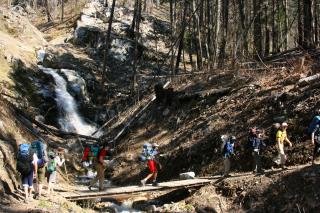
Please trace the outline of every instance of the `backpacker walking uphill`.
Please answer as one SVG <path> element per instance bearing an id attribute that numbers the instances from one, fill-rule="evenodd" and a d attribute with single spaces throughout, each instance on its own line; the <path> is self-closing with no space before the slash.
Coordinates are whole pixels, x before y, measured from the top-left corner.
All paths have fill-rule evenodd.
<path id="1" fill-rule="evenodd" d="M 320 116 L 318 115 L 316 116 L 315 116 L 309 126 L 308 131 L 311 135 L 311 142 L 314 146 L 312 162 L 312 165 L 314 165 L 315 160 L 320 154 Z"/>
<path id="2" fill-rule="evenodd" d="M 157 175 L 158 173 L 157 164 L 161 170 L 162 166 L 156 157 L 158 153 L 157 149 L 159 145 L 155 143 L 151 144 L 153 145 L 146 143 L 148 144 L 144 144 L 143 149 L 142 155 L 140 157 L 141 160 L 146 161 L 147 161 L 149 170 L 150 172 L 145 178 L 141 180 L 141 186 L 144 186 L 148 180 L 152 178 L 152 184 L 153 186 L 157 186 L 158 185 L 157 180 Z"/>
<path id="3" fill-rule="evenodd" d="M 223 138 L 222 137 L 223 141 L 221 148 L 222 153 L 224 160 L 224 172 L 223 176 L 225 177 L 229 177 L 230 176 L 229 174 L 231 166 L 231 158 L 234 154 L 234 145 L 236 141 L 235 135 L 231 137 L 227 138 Z"/>
<path id="4" fill-rule="evenodd" d="M 249 139 L 250 147 L 252 152 L 253 160 L 253 173 L 261 174 L 263 171 L 261 165 L 261 154 L 262 148 L 266 146 L 262 138 L 262 131 L 256 128 L 251 128 L 249 134 L 248 141 Z"/>
<path id="5" fill-rule="evenodd" d="M 105 157 L 108 155 L 110 155 L 110 149 L 108 145 L 104 145 L 100 151 L 99 150 L 97 157 L 93 160 L 97 172 L 97 176 L 91 181 L 88 188 L 90 189 L 88 190 L 92 190 L 92 188 L 99 180 L 99 191 L 104 191 L 104 187 L 105 173 L 104 175 L 107 165 L 105 161 Z"/>
<path id="6" fill-rule="evenodd" d="M 39 140 L 36 140 L 31 143 L 31 147 L 34 153 L 36 153 L 36 154 L 38 158 L 37 162 L 37 166 L 38 168 L 36 173 L 35 174 L 36 178 L 35 191 L 36 192 L 34 198 L 39 200 L 42 194 L 42 188 L 45 181 L 45 168 L 47 161 L 48 163 L 47 150 L 47 146 L 43 142 Z"/>
<path id="7" fill-rule="evenodd" d="M 37 172 L 37 161 L 38 159 L 36 154 L 34 153 L 29 144 L 20 144 L 19 147 L 17 159 L 17 171 L 20 172 L 21 176 L 22 185 L 24 189 L 25 195 L 25 202 L 28 202 L 31 198 L 32 191 L 33 185 L 33 180 L 34 172 Z"/>
<path id="8" fill-rule="evenodd" d="M 282 169 L 286 169 L 285 165 L 287 158 L 284 151 L 284 147 L 285 143 L 288 143 L 290 147 L 292 147 L 292 143 L 290 141 L 287 136 L 287 131 L 288 124 L 284 122 L 284 123 L 281 124 L 281 128 L 277 131 L 276 138 L 278 152 L 278 156 L 274 163 L 276 163 L 281 166 Z"/>
<path id="9" fill-rule="evenodd" d="M 55 153 L 51 151 L 51 152 L 48 153 L 49 161 L 48 161 L 46 169 L 48 186 L 47 193 L 49 194 L 53 192 L 54 185 L 56 182 L 57 171 L 57 167 L 61 167 L 65 161 L 65 160 Z"/>

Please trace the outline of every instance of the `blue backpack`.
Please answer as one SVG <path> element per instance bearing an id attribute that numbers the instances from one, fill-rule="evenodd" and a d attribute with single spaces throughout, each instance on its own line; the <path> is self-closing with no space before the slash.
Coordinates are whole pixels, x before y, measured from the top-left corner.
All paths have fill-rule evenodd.
<path id="1" fill-rule="evenodd" d="M 223 151 L 223 153 L 224 157 L 228 157 L 232 154 L 234 153 L 234 149 L 233 144 L 229 141 L 227 141 L 224 146 Z"/>
<path id="2" fill-rule="evenodd" d="M 16 164 L 17 171 L 21 173 L 21 175 L 25 176 L 29 174 L 32 172 L 32 168 L 33 152 L 29 144 L 20 144 L 19 147 L 17 158 L 17 166 Z"/>
<path id="3" fill-rule="evenodd" d="M 320 116 L 315 116 L 309 126 L 307 132 L 310 134 L 316 129 L 317 125 L 320 125 Z"/>
<path id="4" fill-rule="evenodd" d="M 98 157 L 100 151 L 100 147 L 98 146 L 94 146 L 93 144 L 90 148 L 90 150 L 93 158 L 94 157 Z"/>
<path id="5" fill-rule="evenodd" d="M 139 156 L 139 160 L 143 162 L 145 161 L 153 158 L 155 154 L 153 148 L 152 150 L 152 145 L 148 143 L 146 143 L 143 146 L 143 148 L 142 152 Z"/>
<path id="6" fill-rule="evenodd" d="M 38 140 L 31 142 L 31 147 L 34 153 L 36 153 L 38 158 L 38 165 L 39 167 L 43 167 L 48 160 L 46 149 L 46 145 L 39 140 Z"/>

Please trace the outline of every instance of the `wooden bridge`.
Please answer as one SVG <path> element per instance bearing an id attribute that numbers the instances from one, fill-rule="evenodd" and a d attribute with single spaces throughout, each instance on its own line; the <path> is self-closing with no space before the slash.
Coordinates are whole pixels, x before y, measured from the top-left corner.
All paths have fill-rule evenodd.
<path id="1" fill-rule="evenodd" d="M 192 179 L 188 180 L 181 180 L 166 182 L 159 183 L 159 186 L 155 186 L 147 185 L 142 187 L 140 186 L 136 186 L 116 187 L 106 188 L 106 190 L 101 192 L 85 190 L 74 191 L 72 192 L 61 192 L 60 194 L 68 200 L 76 201 L 77 200 L 85 200 L 101 198 L 124 199 L 125 199 L 143 194 L 146 194 L 156 192 L 174 190 L 184 188 L 191 188 L 198 187 L 209 184 L 213 180 L 207 179 Z"/>

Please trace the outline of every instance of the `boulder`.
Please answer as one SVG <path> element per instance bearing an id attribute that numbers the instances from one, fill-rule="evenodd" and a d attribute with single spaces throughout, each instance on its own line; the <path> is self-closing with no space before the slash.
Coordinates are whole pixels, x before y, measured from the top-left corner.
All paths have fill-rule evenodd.
<path id="1" fill-rule="evenodd" d="M 194 179 L 195 177 L 195 173 L 193 172 L 187 172 L 185 173 L 181 173 L 180 172 L 179 177 L 181 180 Z"/>
<path id="2" fill-rule="evenodd" d="M 75 44 L 80 45 L 84 45 L 82 46 L 88 45 L 92 47 L 95 47 L 101 39 L 99 38 L 103 37 L 103 35 L 102 30 L 97 27 L 93 26 L 89 26 L 85 25 L 87 26 L 81 26 L 77 27 L 74 33 L 74 38 L 73 40 Z"/>

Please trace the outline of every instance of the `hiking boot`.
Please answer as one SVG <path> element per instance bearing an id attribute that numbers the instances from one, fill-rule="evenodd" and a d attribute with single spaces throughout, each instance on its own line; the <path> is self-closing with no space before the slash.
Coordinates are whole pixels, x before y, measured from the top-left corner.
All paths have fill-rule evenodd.
<path id="1" fill-rule="evenodd" d="M 37 193 L 35 193 L 33 197 L 33 199 L 39 200 L 40 198 L 39 194 Z"/>
<path id="2" fill-rule="evenodd" d="M 140 182 L 140 186 L 143 186 L 144 187 L 146 183 L 146 181 L 145 180 L 141 180 Z"/>
<path id="3" fill-rule="evenodd" d="M 231 175 L 229 174 L 224 174 L 223 176 L 224 178 L 231 177 Z"/>
<path id="4" fill-rule="evenodd" d="M 155 180 L 152 184 L 152 186 L 159 186 L 159 185 Z"/>
<path id="5" fill-rule="evenodd" d="M 92 186 L 88 186 L 88 188 L 91 192 L 92 190 Z"/>
<path id="6" fill-rule="evenodd" d="M 281 169 L 284 170 L 288 170 L 288 167 L 284 166 L 282 166 Z"/>

